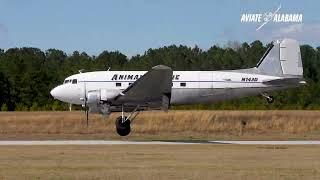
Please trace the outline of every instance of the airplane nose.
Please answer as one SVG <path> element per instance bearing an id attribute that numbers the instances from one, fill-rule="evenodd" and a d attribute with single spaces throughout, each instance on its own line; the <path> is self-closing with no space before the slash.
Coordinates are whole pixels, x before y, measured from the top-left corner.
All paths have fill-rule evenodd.
<path id="1" fill-rule="evenodd" d="M 54 88 L 50 91 L 50 94 L 56 99 L 60 99 L 58 98 L 62 97 L 61 87 L 59 86 L 58 86 Z"/>
<path id="2" fill-rule="evenodd" d="M 53 96 L 55 98 L 57 95 L 57 88 L 55 88 L 50 91 L 51 96 Z"/>
<path id="3" fill-rule="evenodd" d="M 63 102 L 75 104 L 82 104 L 82 101 L 80 101 L 81 96 L 80 98 L 81 89 L 74 85 L 67 84 L 63 84 L 56 87 L 51 90 L 50 93 L 54 98 L 55 99 L 56 99 Z"/>

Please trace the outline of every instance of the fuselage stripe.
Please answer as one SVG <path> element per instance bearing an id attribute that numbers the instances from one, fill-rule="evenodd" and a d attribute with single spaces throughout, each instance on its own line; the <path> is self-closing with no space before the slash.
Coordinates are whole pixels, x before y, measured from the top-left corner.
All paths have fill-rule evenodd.
<path id="1" fill-rule="evenodd" d="M 171 81 L 174 82 L 200 82 L 198 83 L 207 82 L 212 82 L 227 83 L 260 83 L 262 82 L 257 82 L 241 81 Z M 80 82 L 87 82 L 85 83 L 92 82 L 100 82 L 104 83 L 111 82 L 125 82 L 132 83 L 136 81 L 77 81 Z"/>

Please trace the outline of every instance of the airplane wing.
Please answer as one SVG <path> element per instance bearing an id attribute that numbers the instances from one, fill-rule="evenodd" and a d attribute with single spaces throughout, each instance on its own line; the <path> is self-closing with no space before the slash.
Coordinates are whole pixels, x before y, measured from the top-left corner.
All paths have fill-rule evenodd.
<path id="1" fill-rule="evenodd" d="M 282 79 L 267 80 L 262 82 L 263 84 L 277 86 L 288 86 L 293 85 L 293 86 L 301 84 L 306 84 L 306 82 L 301 78 L 280 78 Z"/>
<path id="2" fill-rule="evenodd" d="M 159 102 L 169 105 L 169 102 L 171 94 L 172 82 L 172 78 L 173 72 L 171 68 L 163 65 L 159 65 L 154 67 L 140 78 L 132 84 L 126 89 L 122 91 L 121 95 L 115 98 L 115 103 L 118 104 L 128 103 L 139 104 L 143 104 Z"/>

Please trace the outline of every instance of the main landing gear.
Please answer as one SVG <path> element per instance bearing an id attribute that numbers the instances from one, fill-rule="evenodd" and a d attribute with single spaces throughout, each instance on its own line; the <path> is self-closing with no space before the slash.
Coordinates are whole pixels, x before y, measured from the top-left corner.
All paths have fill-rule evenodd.
<path id="1" fill-rule="evenodd" d="M 139 106 L 136 107 L 129 115 L 130 116 L 124 116 L 124 110 L 122 105 L 122 112 L 121 116 L 118 117 L 115 122 L 116 128 L 117 133 L 121 136 L 127 136 L 131 131 L 131 123 L 139 113 L 141 111 L 138 111 Z M 132 117 L 130 120 L 131 115 Z"/>
<path id="2" fill-rule="evenodd" d="M 120 116 L 116 119 L 115 123 L 116 127 L 116 129 L 117 133 L 121 136 L 127 136 L 131 131 L 131 125 L 130 127 L 131 122 L 130 119 L 128 119 L 125 115 L 124 117 Z M 126 119 L 124 122 L 123 119 Z"/>
<path id="3" fill-rule="evenodd" d="M 270 95 L 269 95 L 266 93 L 261 93 L 262 96 L 266 98 L 267 102 L 270 104 L 274 102 L 274 97 Z"/>

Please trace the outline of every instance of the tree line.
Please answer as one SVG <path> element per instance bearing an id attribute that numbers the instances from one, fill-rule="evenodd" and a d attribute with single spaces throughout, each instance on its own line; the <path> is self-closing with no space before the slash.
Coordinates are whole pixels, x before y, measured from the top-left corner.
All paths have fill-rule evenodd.
<path id="1" fill-rule="evenodd" d="M 129 57 L 118 51 L 104 51 L 97 56 L 91 56 L 84 52 L 75 51 L 70 55 L 61 50 L 55 49 L 50 49 L 43 51 L 37 48 L 28 47 L 18 48 L 11 48 L 5 51 L 0 48 L 0 103 L 1 111 L 56 110 L 67 110 L 69 105 L 53 99 L 49 93 L 52 88 L 62 83 L 67 76 L 77 73 L 81 68 L 87 71 L 106 70 L 110 67 L 113 70 L 148 70 L 152 67 L 159 64 L 167 65 L 174 70 L 222 70 L 254 67 L 270 44 L 264 44 L 258 40 L 251 43 L 245 43 L 230 42 L 224 47 L 215 45 L 205 51 L 196 46 L 194 47 L 172 45 L 154 49 L 149 49 L 142 54 Z M 277 100 L 272 104 L 266 103 L 265 99 L 259 96 L 240 99 L 205 105 L 175 106 L 174 109 L 320 109 L 320 47 L 315 48 L 309 45 L 302 45 L 301 48 L 302 59 L 304 67 L 304 76 L 308 84 L 299 88 L 284 90 L 273 94 Z"/>

